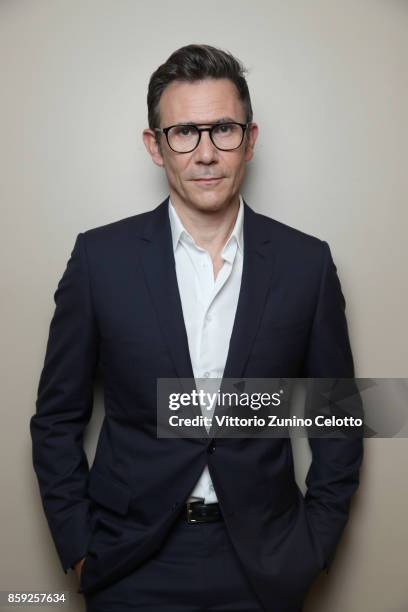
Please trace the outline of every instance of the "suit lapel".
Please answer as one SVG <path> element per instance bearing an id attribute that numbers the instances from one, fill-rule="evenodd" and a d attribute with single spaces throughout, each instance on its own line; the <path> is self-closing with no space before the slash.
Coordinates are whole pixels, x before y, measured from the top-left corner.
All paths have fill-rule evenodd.
<path id="1" fill-rule="evenodd" d="M 250 352 L 263 312 L 273 270 L 273 261 L 270 255 L 270 238 L 266 235 L 265 226 L 262 220 L 262 216 L 257 214 L 244 202 L 244 253 L 241 285 L 237 307 L 224 373 L 224 378 L 238 378 L 244 376 L 245 368 Z"/>
<path id="2" fill-rule="evenodd" d="M 152 213 L 145 226 L 142 238 L 141 258 L 145 277 L 159 321 L 162 332 L 179 378 L 194 378 L 188 343 L 188 339 L 182 311 L 182 306 L 178 286 L 172 242 L 170 222 L 168 212 L 168 197 Z"/>
<path id="3" fill-rule="evenodd" d="M 231 386 L 225 386 L 224 378 L 238 379 L 244 377 L 246 367 L 262 316 L 273 273 L 274 261 L 271 255 L 271 241 L 267 234 L 262 216 L 257 214 L 244 201 L 244 252 L 242 276 L 239 297 L 223 377 L 220 388 L 222 393 L 226 390 L 231 391 Z M 208 435 L 212 438 L 217 435 L 219 428 L 215 420 L 215 416 L 223 412 L 222 406 L 216 405 L 213 415 L 213 423 Z"/>

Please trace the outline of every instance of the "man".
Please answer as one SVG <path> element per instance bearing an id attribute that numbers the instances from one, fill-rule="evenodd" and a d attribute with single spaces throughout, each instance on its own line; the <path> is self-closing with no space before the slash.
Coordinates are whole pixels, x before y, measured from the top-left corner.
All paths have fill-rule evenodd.
<path id="1" fill-rule="evenodd" d="M 44 508 L 63 568 L 75 567 L 89 610 L 107 611 L 144 610 L 159 612 L 234 611 L 300 612 L 305 592 L 322 569 L 328 568 L 348 516 L 350 499 L 357 486 L 362 454 L 362 440 L 311 438 L 312 461 L 307 478 L 307 493 L 304 499 L 295 481 L 291 446 L 289 439 L 159 438 L 156 429 L 156 385 L 159 378 L 200 378 L 353 377 L 354 373 L 341 288 L 327 243 L 254 212 L 239 195 L 247 162 L 251 160 L 258 133 L 242 65 L 232 55 L 206 45 L 190 45 L 177 50 L 150 78 L 148 97 L 149 128 L 143 131 L 144 143 L 154 163 L 165 169 L 170 195 L 156 209 L 79 234 L 66 269 L 54 297 L 56 304 L 38 391 L 37 410 L 31 421 L 34 466 L 38 477 Z M 93 382 L 98 366 L 103 377 L 106 414 L 90 472 L 82 444 L 83 431 L 91 415 Z"/>

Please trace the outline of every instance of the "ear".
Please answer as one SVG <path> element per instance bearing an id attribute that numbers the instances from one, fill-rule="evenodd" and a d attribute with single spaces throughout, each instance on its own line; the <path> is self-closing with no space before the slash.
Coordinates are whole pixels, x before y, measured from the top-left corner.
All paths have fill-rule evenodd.
<path id="1" fill-rule="evenodd" d="M 252 121 L 247 128 L 245 140 L 246 144 L 245 145 L 245 161 L 248 161 L 252 159 L 254 153 L 254 149 L 255 143 L 257 139 L 259 131 L 258 125 Z"/>
<path id="2" fill-rule="evenodd" d="M 146 148 L 152 159 L 154 163 L 161 167 L 165 166 L 160 146 L 156 138 L 156 133 L 151 129 L 143 129 L 143 140 Z"/>

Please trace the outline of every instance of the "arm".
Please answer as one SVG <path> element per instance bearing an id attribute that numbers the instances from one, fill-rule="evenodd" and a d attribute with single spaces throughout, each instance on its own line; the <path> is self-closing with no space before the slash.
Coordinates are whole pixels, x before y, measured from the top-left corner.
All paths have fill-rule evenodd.
<path id="1" fill-rule="evenodd" d="M 93 383 L 98 355 L 98 339 L 97 326 L 92 308 L 90 287 L 83 234 L 78 234 L 72 253 L 54 296 L 56 307 L 50 326 L 44 365 L 39 382 L 36 412 L 30 420 L 34 468 L 37 475 L 44 509 L 48 522 L 63 568 L 65 572 L 85 555 L 90 534 L 89 523 L 89 502 L 87 495 L 88 462 L 82 444 L 84 430 L 91 416 L 93 397 Z"/>
<path id="2" fill-rule="evenodd" d="M 306 479 L 307 490 L 305 499 L 309 523 L 321 547 L 328 568 L 333 558 L 337 544 L 348 519 L 351 498 L 359 483 L 359 471 L 363 456 L 363 442 L 361 437 L 353 438 L 309 438 L 312 455 L 312 461 Z M 326 378 L 354 378 L 354 365 L 349 340 L 347 324 L 345 316 L 345 303 L 337 273 L 328 244 L 323 242 L 323 260 L 320 287 L 305 366 L 305 377 Z"/>

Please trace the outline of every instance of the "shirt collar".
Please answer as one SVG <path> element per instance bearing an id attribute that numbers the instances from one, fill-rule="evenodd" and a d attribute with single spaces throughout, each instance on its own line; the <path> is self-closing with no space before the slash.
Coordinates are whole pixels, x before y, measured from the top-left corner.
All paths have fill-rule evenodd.
<path id="1" fill-rule="evenodd" d="M 234 227 L 228 239 L 223 248 L 221 255 L 228 260 L 230 259 L 229 255 L 231 248 L 230 246 L 233 241 L 236 240 L 238 247 L 243 255 L 243 232 L 244 210 L 243 198 L 240 193 L 239 198 L 239 208 L 238 213 Z M 186 229 L 182 223 L 169 196 L 169 204 L 168 206 L 171 230 L 172 237 L 173 251 L 175 251 L 182 236 L 186 238 L 190 243 L 195 244 L 195 242 L 191 235 Z"/>

